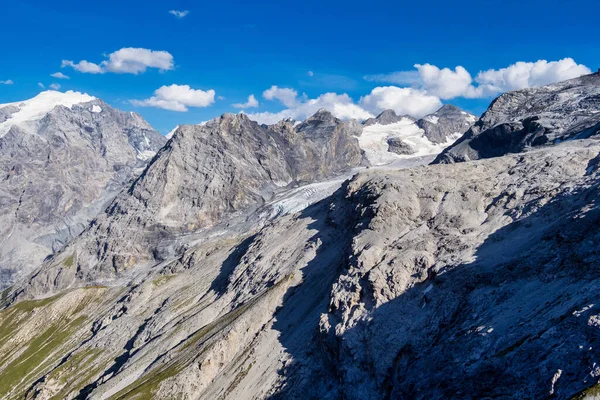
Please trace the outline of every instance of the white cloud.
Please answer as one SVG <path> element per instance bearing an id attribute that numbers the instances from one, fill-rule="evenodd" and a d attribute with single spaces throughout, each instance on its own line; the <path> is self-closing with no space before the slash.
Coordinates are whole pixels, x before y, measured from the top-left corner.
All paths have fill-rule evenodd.
<path id="1" fill-rule="evenodd" d="M 61 87 L 61 85 L 57 83 L 53 83 L 49 85 L 49 88 L 53 90 L 59 90 Z"/>
<path id="2" fill-rule="evenodd" d="M 206 107 L 214 103 L 215 91 L 211 89 L 206 91 L 193 89 L 188 85 L 178 85 L 174 84 L 169 86 L 162 86 L 154 92 L 154 96 L 144 100 L 130 100 L 130 103 L 137 106 L 150 107 L 155 107 L 175 111 L 184 112 L 188 111 L 188 107 Z"/>
<path id="3" fill-rule="evenodd" d="M 43 83 L 39 82 L 37 84 L 40 88 L 45 89 L 45 85 Z"/>
<path id="4" fill-rule="evenodd" d="M 83 73 L 102 74 L 107 72 L 136 74 L 143 73 L 149 68 L 154 68 L 158 69 L 162 72 L 174 69 L 174 63 L 173 56 L 169 53 L 165 51 L 157 51 L 141 48 L 123 48 L 108 55 L 108 60 L 103 61 L 99 64 L 97 64 L 83 60 L 77 63 L 66 59 L 62 61 L 61 67 L 71 67 L 76 70 Z"/>
<path id="5" fill-rule="evenodd" d="M 461 96 L 468 97 L 473 97 L 474 92 L 471 84 L 473 80 L 470 73 L 463 66 L 457 66 L 454 70 L 447 68 L 442 69 L 430 64 L 416 64 L 415 67 L 418 71 L 422 84 L 427 90 L 429 94 L 445 99 L 450 99 Z"/>
<path id="6" fill-rule="evenodd" d="M 280 88 L 274 85 L 268 89 L 263 92 L 263 97 L 268 100 L 278 100 L 282 103 L 287 107 L 293 107 L 297 104 L 297 100 L 298 94 L 296 90 L 289 88 Z"/>
<path id="7" fill-rule="evenodd" d="M 498 93 L 509 90 L 516 90 L 531 87 L 540 86 L 565 80 L 578 77 L 586 74 L 590 74 L 591 70 L 586 66 L 581 64 L 577 64 L 572 58 L 566 58 L 561 60 L 549 62 L 545 60 L 541 60 L 534 62 L 518 62 L 509 66 L 509 67 L 496 70 L 491 69 L 486 71 L 479 72 L 475 80 L 485 91 Z"/>
<path id="8" fill-rule="evenodd" d="M 277 99 L 287 108 L 276 113 L 268 112 L 248 114 L 249 118 L 253 119 L 261 123 L 272 124 L 287 118 L 298 120 L 306 119 L 322 108 L 329 110 L 333 115 L 341 119 L 347 119 L 354 118 L 360 120 L 370 118 L 386 109 L 392 109 L 401 114 L 408 114 L 419 118 L 440 108 L 442 104 L 439 98 L 429 94 L 423 90 L 391 86 L 374 88 L 369 94 L 361 98 L 357 105 L 348 94 L 325 93 L 314 99 L 310 99 L 305 95 L 299 97 L 295 89 L 273 86 L 264 92 L 263 96 L 267 99 Z"/>
<path id="9" fill-rule="evenodd" d="M 365 109 L 375 114 L 387 109 L 391 109 L 400 115 L 406 114 L 418 118 L 428 114 L 434 112 L 442 106 L 440 99 L 435 96 L 429 95 L 426 91 L 412 88 L 402 88 L 394 86 L 388 86 L 384 87 L 377 87 L 372 90 L 370 94 L 365 96 L 360 99 L 360 105 Z"/>
<path id="10" fill-rule="evenodd" d="M 69 76 L 66 75 L 61 72 L 57 72 L 50 75 L 51 76 L 58 79 L 70 79 Z"/>
<path id="11" fill-rule="evenodd" d="M 367 81 L 386 82 L 412 86 L 424 90 L 430 95 L 436 96 L 442 99 L 450 99 L 458 97 L 475 98 L 490 97 L 509 90 L 515 90 L 544 85 L 569 79 L 591 73 L 590 69 L 584 65 L 578 64 L 571 58 L 566 58 L 558 61 L 539 60 L 535 62 L 518 62 L 505 68 L 480 71 L 475 78 L 462 66 L 458 66 L 453 69 L 447 68 L 442 68 L 429 64 L 415 64 L 416 71 L 401 71 L 388 74 L 368 75 L 364 77 Z"/>
<path id="12" fill-rule="evenodd" d="M 188 10 L 182 11 L 174 10 L 170 10 L 169 13 L 180 19 L 183 18 L 189 14 L 189 12 Z"/>
<path id="13" fill-rule="evenodd" d="M 247 108 L 255 108 L 259 106 L 259 103 L 253 94 L 252 93 L 249 97 L 248 95 L 247 102 L 245 103 L 237 103 L 233 104 L 233 107 L 242 109 Z"/>
<path id="14" fill-rule="evenodd" d="M 67 60 L 63 60 L 61 64 L 61 68 L 67 67 L 67 66 L 72 68 L 79 72 L 85 73 L 96 74 L 101 74 L 105 72 L 102 66 L 83 60 L 78 63 L 74 63 L 73 61 Z"/>
<path id="15" fill-rule="evenodd" d="M 303 120 L 312 115 L 322 108 L 329 110 L 335 116 L 341 119 L 348 119 L 352 118 L 363 120 L 374 116 L 356 104 L 347 94 L 325 93 L 314 99 L 309 99 L 304 96 L 298 100 L 297 92 L 292 89 L 280 89 L 275 86 L 263 93 L 264 97 L 278 99 L 285 105 L 289 104 L 288 108 L 276 113 L 268 112 L 248 114 L 248 117 L 260 123 L 271 124 L 275 123 L 283 119 L 291 118 L 297 120 Z M 291 98 L 292 92 L 294 95 L 293 102 Z"/>
<path id="16" fill-rule="evenodd" d="M 11 85 L 15 83 L 10 79 L 7 80 L 4 80 L 0 81 L 0 84 L 7 85 Z"/>
<path id="17" fill-rule="evenodd" d="M 314 76 L 314 72 L 312 71 L 308 71 L 308 76 L 313 77 Z"/>

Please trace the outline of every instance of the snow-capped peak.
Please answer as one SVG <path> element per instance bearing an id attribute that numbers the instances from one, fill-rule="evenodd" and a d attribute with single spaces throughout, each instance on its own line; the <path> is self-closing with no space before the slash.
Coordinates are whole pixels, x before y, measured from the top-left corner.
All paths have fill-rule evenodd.
<path id="1" fill-rule="evenodd" d="M 51 90 L 42 92 L 33 98 L 25 101 L 4 104 L 0 104 L 0 112 L 3 108 L 10 107 L 15 110 L 9 110 L 5 115 L 6 120 L 0 123 L 0 137 L 4 136 L 12 126 L 18 125 L 30 121 L 36 121 L 42 118 L 57 106 L 61 105 L 70 108 L 76 104 L 83 103 L 95 100 L 96 98 L 87 94 L 73 91 L 61 92 Z"/>
<path id="2" fill-rule="evenodd" d="M 175 128 L 168 133 L 167 133 L 165 137 L 167 138 L 165 139 L 171 139 L 176 131 L 179 127 L 179 126 L 178 124 Z"/>

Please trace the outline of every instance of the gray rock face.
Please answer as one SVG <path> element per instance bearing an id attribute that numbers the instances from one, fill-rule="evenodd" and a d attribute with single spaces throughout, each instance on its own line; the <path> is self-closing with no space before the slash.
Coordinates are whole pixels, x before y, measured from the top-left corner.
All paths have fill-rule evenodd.
<path id="1" fill-rule="evenodd" d="M 331 177 L 363 163 L 362 154 L 354 135 L 360 127 L 356 122 L 342 122 L 326 111 L 321 111 L 295 128 L 289 120 L 270 127 L 259 125 L 242 114 L 226 114 L 203 125 L 185 125 L 180 127 L 143 173 L 127 191 L 122 192 L 90 226 L 78 240 L 63 251 L 65 255 L 49 261 L 43 273 L 37 274 L 31 284 L 38 291 L 72 286 L 77 281 L 89 282 L 129 275 L 146 266 L 162 261 L 179 248 L 172 248 L 177 235 L 211 228 L 231 218 L 257 209 L 289 185 L 316 179 Z M 57 261 L 76 253 L 73 268 Z"/>
<path id="2" fill-rule="evenodd" d="M 505 93 L 495 100 L 477 123 L 459 140 L 452 146 L 446 149 L 434 162 L 439 163 L 447 163 L 501 156 L 505 154 L 521 152 L 534 147 L 552 145 L 566 140 L 587 138 L 597 136 L 600 129 L 600 74 L 596 73 L 566 81 L 541 87 Z"/>
<path id="3" fill-rule="evenodd" d="M 557 399 L 568 399 L 594 385 L 600 325 L 596 307 L 600 276 L 595 270 L 600 260 L 595 244 L 600 238 L 600 216 L 596 202 L 600 188 L 600 174 L 587 168 L 600 152 L 600 145 L 573 142 L 536 152 L 473 162 L 396 171 L 371 169 L 354 177 L 330 197 L 294 215 L 287 215 L 242 232 L 232 227 L 218 235 L 208 232 L 195 242 L 181 235 L 190 248 L 125 283 L 68 290 L 46 300 L 23 300 L 0 312 L 0 321 L 19 320 L 19 325 L 6 325 L 6 341 L 0 343 L 1 397 L 66 398 L 149 398 L 230 399 L 271 398 L 379 399 L 390 398 L 443 399 L 457 395 L 468 398 L 545 398 L 551 391 Z M 26 365 L 25 379 L 11 379 L 12 368 L 29 354 L 20 352 L 49 331 L 61 338 L 37 351 L 46 362 Z"/>
<path id="4" fill-rule="evenodd" d="M 432 142 L 438 144 L 445 143 L 458 137 L 468 130 L 477 119 L 476 117 L 468 113 L 453 105 L 445 105 L 434 113 L 416 121 L 416 124 L 425 131 L 425 136 Z"/>
<path id="5" fill-rule="evenodd" d="M 336 118 L 329 112 L 325 110 L 321 110 L 303 122 L 294 126 L 293 121 L 283 121 L 268 128 L 270 135 L 277 141 L 284 151 L 286 160 L 290 167 L 296 183 L 306 183 L 322 180 L 345 172 L 350 167 L 355 167 L 366 164 L 355 136 L 360 136 L 362 129 L 361 125 L 355 120 L 344 122 Z"/>
<path id="6" fill-rule="evenodd" d="M 304 173 L 300 162 L 290 163 L 286 142 L 310 149 L 305 142 L 326 136 L 335 120 L 322 113 L 302 127 L 287 121 L 272 127 L 259 126 L 242 116 L 226 115 L 203 126 L 182 126 L 128 191 L 124 191 L 90 227 L 26 280 L 0 295 L 0 398 L 86 398 L 285 399 L 293 398 L 346 399 L 549 398 L 564 399 L 591 397 L 598 391 L 600 255 L 597 244 L 600 240 L 600 142 L 588 139 L 574 140 L 521 153 L 469 162 L 414 167 L 409 169 L 371 168 L 355 175 L 330 196 L 295 213 L 266 217 L 274 203 L 301 201 L 305 193 L 297 188 L 283 189 L 278 186 Z M 276 198 L 261 207 L 271 193 Z"/>
<path id="7" fill-rule="evenodd" d="M 382 125 L 387 125 L 395 123 L 407 118 L 415 121 L 415 119 L 409 116 L 398 116 L 394 110 L 389 109 L 382 112 L 375 118 L 370 118 L 364 121 L 363 124 L 365 126 L 369 126 L 377 124 Z"/>
<path id="8" fill-rule="evenodd" d="M 403 141 L 399 138 L 395 137 L 387 138 L 388 151 L 394 153 L 401 155 L 407 155 L 414 154 L 415 150 L 409 145 Z"/>
<path id="9" fill-rule="evenodd" d="M 66 242 L 80 233 L 88 223 L 135 174 L 146 165 L 147 159 L 163 145 L 165 139 L 150 127 L 139 115 L 115 110 L 100 100 L 88 102 L 67 107 L 59 105 L 38 118 L 12 125 L 0 139 L 0 170 L 5 172 L 0 179 L 0 288 L 9 285 L 15 278 L 28 272 L 49 255 L 61 249 Z M 17 105 L 0 108 L 5 118 L 2 122 L 10 122 L 20 109 Z"/>
<path id="10" fill-rule="evenodd" d="M 1 107 L 0 110 L 0 123 L 4 122 L 9 119 L 15 113 L 19 111 L 19 107 L 15 105 L 6 105 L 8 106 Z"/>

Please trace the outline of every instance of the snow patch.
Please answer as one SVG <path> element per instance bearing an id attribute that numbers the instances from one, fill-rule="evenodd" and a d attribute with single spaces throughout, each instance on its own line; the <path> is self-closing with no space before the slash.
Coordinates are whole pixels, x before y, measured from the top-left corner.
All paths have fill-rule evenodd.
<path id="1" fill-rule="evenodd" d="M 68 91 L 64 93 L 56 91 L 43 91 L 34 98 L 21 102 L 10 103 L 4 104 L 0 104 L 0 108 L 8 106 L 15 106 L 19 108 L 18 112 L 13 113 L 10 118 L 0 124 L 0 137 L 4 137 L 11 127 L 21 125 L 42 119 L 45 115 L 51 111 L 57 106 L 64 106 L 70 108 L 76 104 L 83 103 L 95 100 L 96 98 L 80 92 Z"/>
<path id="2" fill-rule="evenodd" d="M 425 117 L 424 120 L 433 124 L 438 124 L 439 118 L 439 117 L 434 115 L 430 115 Z"/>
<path id="3" fill-rule="evenodd" d="M 175 128 L 168 133 L 167 134 L 165 137 L 167 138 L 165 139 L 171 139 L 176 131 L 179 127 L 181 125 L 177 125 Z"/>
<path id="4" fill-rule="evenodd" d="M 287 214 L 292 214 L 300 211 L 332 194 L 341 187 L 342 183 L 352 175 L 349 175 L 322 182 L 310 184 L 287 191 L 272 202 L 267 205 L 268 215 L 262 215 L 270 219 Z"/>
<path id="5" fill-rule="evenodd" d="M 91 109 L 91 112 L 94 113 L 101 113 L 103 111 L 101 107 L 97 105 L 93 105 Z"/>
<path id="6" fill-rule="evenodd" d="M 388 164 L 399 160 L 438 154 L 453 143 L 460 137 L 460 134 L 455 134 L 450 137 L 446 143 L 438 144 L 432 143 L 424 134 L 424 132 L 412 119 L 404 118 L 398 122 L 387 125 L 381 125 L 377 124 L 369 126 L 363 128 L 362 134 L 358 137 L 359 145 L 364 152 L 367 159 L 374 166 Z M 388 145 L 387 140 L 391 138 L 398 138 L 411 147 L 416 153 L 407 155 L 400 155 L 388 151 Z"/>
<path id="7" fill-rule="evenodd" d="M 147 161 L 153 158 L 156 154 L 156 152 L 148 150 L 144 151 L 138 151 L 137 158 L 144 161 Z"/>

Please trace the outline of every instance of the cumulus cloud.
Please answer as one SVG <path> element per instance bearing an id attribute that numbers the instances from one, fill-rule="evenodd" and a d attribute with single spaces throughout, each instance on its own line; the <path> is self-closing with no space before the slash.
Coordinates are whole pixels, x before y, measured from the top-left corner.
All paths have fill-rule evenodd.
<path id="1" fill-rule="evenodd" d="M 59 90 L 61 87 L 61 85 L 57 83 L 54 83 L 49 85 L 49 88 L 53 90 Z"/>
<path id="2" fill-rule="evenodd" d="M 247 114 L 249 117 L 261 123 L 272 124 L 287 118 L 298 120 L 306 119 L 322 108 L 329 110 L 332 114 L 341 119 L 353 119 L 363 120 L 370 118 L 386 109 L 392 109 L 400 114 L 406 114 L 416 117 L 420 117 L 433 112 L 443 105 L 438 97 L 429 95 L 426 91 L 412 88 L 402 88 L 394 86 L 376 87 L 367 95 L 361 98 L 357 104 L 348 94 L 325 93 L 312 100 L 305 95 L 301 96 L 293 89 L 273 86 L 262 94 L 268 100 L 277 99 L 287 108 L 276 113 L 268 112 Z"/>
<path id="3" fill-rule="evenodd" d="M 169 13 L 173 15 L 177 18 L 179 19 L 183 18 L 189 14 L 189 12 L 188 10 L 182 11 L 174 10 L 170 10 Z"/>
<path id="4" fill-rule="evenodd" d="M 143 73 L 149 68 L 154 68 L 158 69 L 162 72 L 174 69 L 174 63 L 173 56 L 166 51 L 157 51 L 141 48 L 123 48 L 108 55 L 108 59 L 98 64 L 84 60 L 77 63 L 70 60 L 62 60 L 61 68 L 70 67 L 82 73 L 101 74 L 108 72 L 125 74 L 123 73 L 136 74 Z"/>
<path id="5" fill-rule="evenodd" d="M 51 76 L 58 79 L 70 79 L 69 76 L 66 75 L 61 72 L 57 72 L 50 75 Z"/>
<path id="6" fill-rule="evenodd" d="M 491 69 L 486 71 L 479 72 L 475 79 L 478 84 L 486 90 L 490 92 L 501 92 L 509 90 L 516 90 L 531 87 L 540 86 L 573 78 L 592 73 L 586 65 L 578 64 L 571 58 L 566 58 L 561 60 L 549 62 L 545 60 L 541 60 L 534 62 L 518 62 L 509 66 L 509 67 L 496 70 Z"/>
<path id="7" fill-rule="evenodd" d="M 248 95 L 247 102 L 245 103 L 237 103 L 233 104 L 233 107 L 242 109 L 247 108 L 255 108 L 259 106 L 259 102 L 258 101 L 252 93 L 249 97 Z"/>
<path id="8" fill-rule="evenodd" d="M 101 74 L 105 72 L 101 65 L 100 65 L 83 60 L 77 63 L 69 60 L 63 60 L 61 64 L 61 68 L 70 67 L 79 72 L 85 73 L 96 74 Z"/>
<path id="9" fill-rule="evenodd" d="M 279 88 L 274 86 L 264 92 L 263 95 L 266 99 L 276 99 L 289 108 L 276 113 L 268 112 L 248 114 L 248 117 L 260 123 L 268 124 L 272 124 L 284 119 L 291 118 L 297 120 L 304 120 L 323 108 L 328 110 L 335 116 L 341 119 L 348 119 L 352 118 L 363 120 L 374 116 L 356 104 L 347 94 L 325 93 L 314 99 L 310 99 L 305 96 L 299 97 L 295 90 L 287 88 Z"/>
<path id="10" fill-rule="evenodd" d="M 0 84 L 7 85 L 11 85 L 15 83 L 10 79 L 6 80 L 0 80 Z"/>
<path id="11" fill-rule="evenodd" d="M 268 89 L 263 92 L 263 97 L 268 100 L 278 100 L 282 103 L 287 107 L 293 107 L 297 104 L 297 100 L 298 94 L 296 90 L 289 88 L 280 88 L 274 85 Z"/>
<path id="12" fill-rule="evenodd" d="M 450 99 L 458 97 L 475 98 L 490 97 L 509 90 L 514 90 L 543 85 L 573 78 L 591 73 L 590 69 L 584 65 L 578 64 L 571 58 L 566 58 L 558 61 L 539 60 L 535 62 L 517 62 L 505 68 L 480 71 L 475 78 L 462 66 L 458 66 L 453 69 L 447 68 L 442 68 L 429 64 L 415 64 L 416 71 L 401 71 L 388 74 L 368 75 L 363 78 L 370 81 L 385 82 L 410 86 L 424 90 L 430 95 L 436 96 L 442 99 Z"/>
<path id="13" fill-rule="evenodd" d="M 412 88 L 402 88 L 394 86 L 386 86 L 384 87 L 377 87 L 372 90 L 371 93 L 361 98 L 359 103 L 365 109 L 375 114 L 387 109 L 391 109 L 400 115 L 406 114 L 418 118 L 428 114 L 434 112 L 442 106 L 440 99 L 435 96 L 429 95 L 426 91 Z"/>
<path id="14" fill-rule="evenodd" d="M 215 93 L 213 89 L 205 91 L 197 89 L 193 89 L 188 85 L 178 85 L 174 84 L 169 86 L 162 86 L 154 92 L 154 96 L 144 100 L 130 100 L 130 103 L 137 106 L 162 108 L 163 109 L 181 112 L 187 112 L 189 107 L 207 107 L 214 103 Z"/>
<path id="15" fill-rule="evenodd" d="M 462 66 L 458 66 L 453 70 L 449 68 L 445 68 L 441 69 L 436 66 L 429 64 L 420 65 L 416 63 L 415 67 L 418 71 L 422 84 L 427 90 L 429 94 L 445 99 L 451 99 L 457 97 L 476 97 L 475 89 L 472 86 L 472 78 L 470 73 Z"/>

